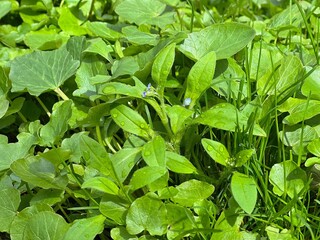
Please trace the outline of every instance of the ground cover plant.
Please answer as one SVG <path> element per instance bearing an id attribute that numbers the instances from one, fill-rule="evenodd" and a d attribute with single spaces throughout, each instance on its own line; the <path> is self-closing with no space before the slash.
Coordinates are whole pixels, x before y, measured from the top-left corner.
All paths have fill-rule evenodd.
<path id="1" fill-rule="evenodd" d="M 0 225 L 1 237 L 15 240 L 122 239 L 319 239 L 320 124 L 319 1 L 233 0 L 184 1 L 180 0 L 21 0 L 1 0 L 0 5 Z"/>

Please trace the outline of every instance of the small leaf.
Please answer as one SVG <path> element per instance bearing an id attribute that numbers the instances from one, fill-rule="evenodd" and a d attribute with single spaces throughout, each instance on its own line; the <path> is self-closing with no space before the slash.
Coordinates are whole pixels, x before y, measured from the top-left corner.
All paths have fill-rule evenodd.
<path id="1" fill-rule="evenodd" d="M 214 186 L 208 183 L 193 179 L 188 181 L 184 182 L 175 188 L 178 190 L 178 193 L 171 199 L 175 202 L 182 205 L 183 206 L 189 207 L 193 205 L 196 202 L 200 200 L 208 198 L 214 191 Z"/>
<path id="2" fill-rule="evenodd" d="M 180 47 L 180 50 L 186 55 L 192 59 L 198 60 L 205 55 L 211 51 L 215 51 L 217 60 L 230 57 L 235 54 L 243 48 L 253 39 L 255 35 L 255 31 L 249 26 L 237 23 L 224 23 L 220 24 L 214 24 L 198 32 L 189 33 L 188 37 Z"/>
<path id="3" fill-rule="evenodd" d="M 132 190 L 135 190 L 143 187 L 149 184 L 150 184 L 161 177 L 166 174 L 167 170 L 163 167 L 153 166 L 149 166 L 136 170 L 138 171 L 135 171 L 130 181 L 130 184 L 129 184 Z"/>
<path id="4" fill-rule="evenodd" d="M 15 92 L 27 90 L 32 95 L 39 96 L 40 94 L 49 90 L 53 90 L 59 87 L 70 77 L 74 75 L 79 65 L 79 61 L 73 59 L 64 46 L 56 50 L 43 52 L 41 51 L 34 52 L 14 59 L 11 64 L 10 74 L 9 76 L 12 81 L 12 91 Z"/>
<path id="5" fill-rule="evenodd" d="M 110 234 L 112 239 L 117 240 L 139 240 L 137 239 L 139 238 L 134 235 L 129 234 L 125 227 L 121 226 L 111 229 Z"/>
<path id="6" fill-rule="evenodd" d="M 117 185 L 114 182 L 107 178 L 103 177 L 94 177 L 87 180 L 82 184 L 81 188 L 88 188 L 95 189 L 102 192 L 111 194 L 116 195 L 118 194 L 119 189 Z"/>
<path id="7" fill-rule="evenodd" d="M 135 200 L 131 205 L 126 218 L 127 229 L 130 234 L 138 234 L 144 230 L 148 231 L 152 235 L 162 235 L 166 232 L 167 228 L 167 213 L 165 205 L 162 201 L 158 199 L 157 195 L 153 193 L 149 193 L 144 196 Z"/>
<path id="8" fill-rule="evenodd" d="M 245 149 L 247 150 L 243 150 L 237 153 L 235 157 L 236 165 L 235 165 L 236 167 L 240 167 L 248 161 L 252 156 L 255 152 L 255 150 L 253 149 Z"/>
<path id="9" fill-rule="evenodd" d="M 172 67 L 175 57 L 175 50 L 176 44 L 172 43 L 161 50 L 156 57 L 154 61 L 152 66 L 152 70 L 151 74 L 153 79 L 158 85 L 161 91 L 160 95 L 163 95 L 164 88 L 166 84 L 166 81 Z"/>
<path id="10" fill-rule="evenodd" d="M 254 179 L 249 176 L 236 172 L 234 172 L 234 173 L 231 180 L 231 186 L 232 194 L 236 201 L 239 205 L 246 213 L 251 214 L 254 209 L 257 199 L 257 188 Z"/>
<path id="11" fill-rule="evenodd" d="M 134 44 L 141 45 L 152 45 L 152 46 L 156 45 L 159 41 L 159 35 L 157 34 L 152 34 L 147 32 L 141 31 L 135 26 L 131 26 L 133 25 L 122 28 L 122 31 L 125 36 L 128 40 L 130 42 Z"/>
<path id="12" fill-rule="evenodd" d="M 189 160 L 183 156 L 179 154 L 172 152 L 167 151 L 165 155 L 167 168 L 171 171 L 178 173 L 185 174 L 190 174 L 197 173 L 197 170 Z"/>
<path id="13" fill-rule="evenodd" d="M 0 231 L 9 233 L 10 226 L 15 217 L 18 212 L 17 211 L 20 204 L 20 193 L 17 189 L 13 188 L 5 188 L 0 191 Z"/>
<path id="14" fill-rule="evenodd" d="M 190 108 L 192 108 L 195 104 L 199 97 L 211 86 L 215 70 L 216 62 L 216 53 L 213 51 L 207 54 L 199 59 L 194 65 L 191 69 L 188 75 L 187 80 L 187 86 L 186 88 L 185 99 L 189 98 L 191 99 Z"/>
<path id="15" fill-rule="evenodd" d="M 301 91 L 304 96 L 309 97 L 312 99 L 320 100 L 320 82 L 318 81 L 320 78 L 320 69 L 318 66 L 304 81 L 302 87 L 301 86 Z M 311 67 L 305 66 L 306 68 L 310 70 Z"/>
<path id="16" fill-rule="evenodd" d="M 106 40 L 115 41 L 121 37 L 122 37 L 122 34 L 116 31 L 111 28 L 110 24 L 109 24 L 105 22 L 87 22 L 86 27 L 93 33 L 89 35 L 91 35 L 100 37 L 106 39 Z"/>
<path id="17" fill-rule="evenodd" d="M 205 150 L 213 160 L 222 165 L 227 166 L 229 165 L 230 156 L 226 148 L 222 143 L 208 139 L 203 138 L 201 141 L 202 144 Z"/>
<path id="18" fill-rule="evenodd" d="M 26 227 L 22 239 L 30 239 L 53 240 L 62 240 L 67 230 L 68 232 L 69 226 L 61 216 L 55 213 L 46 211 L 44 211 L 36 214 L 31 217 L 29 222 Z"/>
<path id="19" fill-rule="evenodd" d="M 101 233 L 103 231 L 104 227 L 104 222 L 106 218 L 102 215 L 96 215 L 98 216 L 90 217 L 91 218 L 78 219 L 74 221 L 66 233 L 63 239 L 64 240 L 75 240 L 73 239 L 81 240 L 85 240 L 94 239 L 96 235 Z"/>
<path id="20" fill-rule="evenodd" d="M 165 165 L 165 152 L 166 148 L 164 139 L 162 137 L 158 136 L 157 136 L 143 146 L 142 152 L 142 156 L 144 160 L 147 164 L 149 166 L 157 166 L 164 167 Z"/>
<path id="21" fill-rule="evenodd" d="M 152 130 L 146 122 L 141 115 L 140 115 L 135 111 L 128 107 L 124 105 L 120 105 L 110 110 L 112 118 L 116 123 L 119 126 L 126 131 L 148 139 L 149 137 L 153 135 L 153 131 Z"/>

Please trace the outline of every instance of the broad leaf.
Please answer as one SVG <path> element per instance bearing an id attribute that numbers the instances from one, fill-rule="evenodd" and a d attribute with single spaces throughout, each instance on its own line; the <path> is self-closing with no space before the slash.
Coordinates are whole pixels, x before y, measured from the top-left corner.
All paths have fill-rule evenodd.
<path id="1" fill-rule="evenodd" d="M 140 158 L 141 156 L 141 149 L 139 148 L 123 148 L 110 157 L 116 175 L 118 180 L 122 183 L 127 177 L 133 168 Z"/>
<path id="2" fill-rule="evenodd" d="M 254 209 L 257 199 L 257 188 L 254 179 L 249 176 L 236 172 L 234 172 L 234 173 L 231 180 L 231 188 L 232 194 L 236 201 L 239 205 L 246 213 L 251 214 Z"/>
<path id="3" fill-rule="evenodd" d="M 49 123 L 42 127 L 40 131 L 40 136 L 42 140 L 44 145 L 51 146 L 61 140 L 65 132 L 67 131 L 68 127 L 68 120 L 70 119 L 71 115 L 71 109 L 72 101 L 70 100 L 66 100 L 68 101 L 58 102 L 54 105 L 52 115 L 51 115 Z"/>
<path id="4" fill-rule="evenodd" d="M 298 167 L 294 162 L 290 161 L 286 161 L 279 163 L 272 166 L 269 177 L 269 181 L 273 186 L 273 192 L 280 196 L 286 194 L 293 198 L 298 194 L 299 194 L 302 189 L 306 187 L 307 180 L 307 176 L 305 171 Z"/>
<path id="5" fill-rule="evenodd" d="M 114 41 L 118 39 L 122 36 L 122 34 L 112 29 L 108 23 L 104 22 L 87 22 L 86 26 L 89 29 L 93 36 L 97 36 L 108 40 Z"/>
<path id="6" fill-rule="evenodd" d="M 80 140 L 80 146 L 81 152 L 88 165 L 96 169 L 102 173 L 107 176 L 109 175 L 112 168 L 110 159 L 109 158 L 108 154 L 104 148 L 103 146 L 102 146 L 97 142 L 91 138 L 85 135 L 81 135 Z"/>
<path id="7" fill-rule="evenodd" d="M 167 212 L 165 204 L 160 200 L 158 199 L 156 194 L 152 193 L 148 193 L 142 197 L 135 200 L 131 205 L 126 218 L 127 229 L 130 234 L 138 234 L 144 230 L 148 231 L 152 235 L 162 235 L 166 232 L 167 228 Z"/>
<path id="8" fill-rule="evenodd" d="M 0 165 L 0 171 L 4 170 L 9 169 L 10 165 L 15 161 L 26 156 L 33 145 L 37 143 L 37 140 L 35 136 L 29 133 L 21 133 L 16 137 L 18 138 L 18 142 L 14 143 L 8 143 L 8 140 L 6 136 L 0 135 L 0 140 L 1 138 L 0 145 L 1 158 Z"/>
<path id="9" fill-rule="evenodd" d="M 21 240 L 25 239 L 23 237 L 25 230 L 27 227 L 31 218 L 40 212 L 46 211 L 47 212 L 53 212 L 52 208 L 46 204 L 44 204 L 40 203 L 29 207 L 24 208 L 23 210 L 18 213 L 17 214 L 12 223 L 10 229 L 10 234 L 11 240 Z"/>
<path id="10" fill-rule="evenodd" d="M 84 188 L 89 188 L 98 190 L 102 192 L 111 194 L 116 195 L 118 194 L 119 189 L 117 185 L 106 177 L 94 177 L 87 180 L 83 183 L 81 187 Z"/>
<path id="11" fill-rule="evenodd" d="M 320 100 L 320 82 L 318 81 L 320 78 L 320 68 L 318 67 L 305 79 L 301 88 L 301 91 L 304 96 L 309 97 L 312 99 Z M 310 70 L 312 69 L 308 68 L 306 68 Z"/>
<path id="12" fill-rule="evenodd" d="M 12 7 L 12 3 L 9 1 L 1 1 L 0 4 L 0 19 L 6 15 L 8 13 L 9 13 Z"/>
<path id="13" fill-rule="evenodd" d="M 165 156 L 166 161 L 166 165 L 169 170 L 173 172 L 184 174 L 191 174 L 199 172 L 197 170 L 189 160 L 185 157 L 179 154 L 172 152 L 166 151 Z"/>
<path id="14" fill-rule="evenodd" d="M 120 227 L 114 228 L 110 231 L 111 238 L 115 240 L 139 240 L 137 239 L 139 238 L 134 235 L 129 234 L 125 227 L 121 226 Z"/>
<path id="15" fill-rule="evenodd" d="M 230 156 L 226 148 L 222 143 L 208 139 L 203 138 L 201 141 L 202 144 L 205 150 L 213 160 L 220 164 L 225 165 L 223 166 L 228 166 L 232 163 L 230 159 Z"/>
<path id="16" fill-rule="evenodd" d="M 165 165 L 165 153 L 166 147 L 165 142 L 163 138 L 159 136 L 157 136 L 143 146 L 142 151 L 142 156 L 144 160 L 147 164 L 149 166 L 157 166 L 164 167 Z"/>
<path id="17" fill-rule="evenodd" d="M 26 240 L 27 239 L 31 239 L 52 240 L 59 240 L 63 239 L 64 235 L 68 231 L 69 227 L 68 223 L 59 215 L 55 213 L 46 211 L 44 211 L 36 214 L 31 217 L 29 222 L 26 227 L 22 239 Z"/>
<path id="18" fill-rule="evenodd" d="M 253 149 L 245 149 L 247 150 L 242 150 L 236 154 L 235 159 L 236 165 L 234 166 L 239 167 L 240 167 L 248 161 L 252 156 L 255 152 L 255 150 Z"/>
<path id="19" fill-rule="evenodd" d="M 192 116 L 194 112 L 193 111 L 182 106 L 176 105 L 174 105 L 170 107 L 168 106 L 166 106 L 166 111 L 169 117 L 170 121 L 170 125 L 172 130 L 175 134 L 181 131 L 184 131 L 186 126 L 185 124 L 187 120 L 188 119 Z"/>
<path id="20" fill-rule="evenodd" d="M 0 191 L 0 231 L 3 232 L 9 232 L 10 226 L 15 217 L 18 212 L 17 211 L 20 204 L 20 193 L 17 189 L 13 188 L 5 188 Z"/>
<path id="21" fill-rule="evenodd" d="M 125 36 L 128 40 L 130 42 L 134 44 L 142 45 L 146 44 L 154 46 L 155 45 L 159 42 L 159 35 L 157 34 L 153 34 L 146 32 L 141 31 L 135 26 L 129 26 L 122 28 L 122 31 Z"/>
<path id="22" fill-rule="evenodd" d="M 102 198 L 100 204 L 99 209 L 102 214 L 108 218 L 113 220 L 113 221 L 119 225 L 125 225 L 126 217 L 128 209 L 129 209 L 130 203 L 126 201 L 118 196 L 105 194 Z"/>
<path id="23" fill-rule="evenodd" d="M 242 24 L 236 23 L 223 23 L 221 24 L 214 24 L 204 29 L 199 32 L 194 32 L 189 34 L 182 45 L 180 46 L 180 50 L 187 56 L 192 59 L 197 60 L 209 53 L 209 52 L 214 51 L 216 54 L 216 58 L 217 60 L 230 57 L 239 51 L 243 48 L 253 39 L 255 35 L 255 31 L 250 27 Z"/>
<path id="24" fill-rule="evenodd" d="M 43 158 L 35 156 L 32 156 L 25 159 L 20 159 L 11 164 L 11 170 L 19 177 L 24 181 L 37 186 L 47 189 L 51 188 L 58 189 L 64 189 L 68 183 L 67 176 L 59 172 L 53 164 L 49 161 Z"/>
<path id="25" fill-rule="evenodd" d="M 208 198 L 214 191 L 214 186 L 208 183 L 200 181 L 194 179 L 184 182 L 175 188 L 179 191 L 178 192 L 172 199 L 173 201 L 183 206 L 191 207 L 195 202 L 196 202 L 200 200 Z"/>
<path id="26" fill-rule="evenodd" d="M 192 108 L 195 104 L 199 97 L 211 86 L 213 77 L 214 75 L 216 63 L 216 53 L 212 51 L 207 54 L 199 59 L 194 65 L 191 69 L 188 75 L 187 80 L 187 84 L 185 96 L 185 99 L 191 99 L 190 108 Z"/>
<path id="27" fill-rule="evenodd" d="M 174 22 L 173 13 L 169 12 L 162 14 L 166 8 L 165 4 L 158 0 L 126 0 L 117 5 L 115 10 L 117 14 L 125 20 L 131 23 L 136 23 L 137 25 L 146 24 L 155 25 L 161 28 L 165 26 Z M 132 11 L 133 8 L 136 11 Z"/>
<path id="28" fill-rule="evenodd" d="M 79 65 L 79 61 L 73 59 L 64 46 L 56 50 L 44 52 L 39 51 L 28 54 L 14 59 L 11 64 L 10 75 L 9 75 L 12 82 L 12 91 L 15 92 L 27 90 L 32 95 L 38 96 L 42 93 L 50 90 L 54 90 L 59 87 L 70 77 L 75 73 Z"/>
<path id="29" fill-rule="evenodd" d="M 307 149 L 313 154 L 318 157 L 320 157 L 320 138 L 316 138 L 318 139 L 314 139 L 309 145 L 308 143 Z"/>
<path id="30" fill-rule="evenodd" d="M 63 239 L 64 240 L 75 240 L 73 239 L 81 240 L 85 240 L 94 239 L 96 235 L 102 232 L 104 228 L 104 222 L 106 218 L 102 215 L 98 215 L 96 216 L 82 219 L 78 219 L 74 221 L 66 233 Z"/>
<path id="31" fill-rule="evenodd" d="M 155 181 L 161 177 L 166 174 L 167 170 L 163 167 L 153 166 L 148 166 L 137 170 L 138 171 L 135 171 L 130 181 L 130 184 L 131 190 L 136 190 L 149 184 L 150 184 Z"/>
<path id="32" fill-rule="evenodd" d="M 124 130 L 126 131 L 148 139 L 149 138 L 153 135 L 153 131 L 142 117 L 141 115 L 140 115 L 135 111 L 128 107 L 124 105 L 120 105 L 110 110 L 112 118 L 116 123 L 119 126 Z"/>

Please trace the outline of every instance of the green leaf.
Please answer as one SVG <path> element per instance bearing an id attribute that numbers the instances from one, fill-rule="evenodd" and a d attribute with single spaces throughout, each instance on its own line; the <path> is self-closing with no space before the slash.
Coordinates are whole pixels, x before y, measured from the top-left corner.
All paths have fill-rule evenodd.
<path id="1" fill-rule="evenodd" d="M 70 119 L 71 115 L 71 107 L 72 103 L 71 99 L 66 101 L 58 102 L 54 105 L 52 115 L 51 115 L 49 123 L 42 127 L 40 131 L 40 136 L 43 141 L 43 144 L 48 145 L 46 146 L 51 146 L 57 143 L 57 141 L 61 140 L 64 135 L 64 134 L 68 129 L 68 120 Z"/>
<path id="2" fill-rule="evenodd" d="M 165 165 L 165 153 L 166 147 L 164 139 L 160 136 L 157 136 L 143 146 L 142 151 L 142 156 L 144 160 L 147 164 L 149 166 L 157 166 L 164 167 Z"/>
<path id="3" fill-rule="evenodd" d="M 288 194 L 290 198 L 294 198 L 302 189 L 306 187 L 307 181 L 307 176 L 305 171 L 300 168 L 292 161 L 286 161 L 279 163 L 272 166 L 269 177 L 269 181 L 273 186 L 273 192 L 280 196 L 284 194 Z"/>
<path id="4" fill-rule="evenodd" d="M 119 225 L 125 225 L 126 217 L 130 204 L 126 201 L 118 196 L 106 194 L 102 197 L 100 204 L 99 209 L 102 214 L 108 218 L 113 220 L 113 221 Z"/>
<path id="5" fill-rule="evenodd" d="M 24 41 L 27 46 L 34 50 L 36 49 L 39 50 L 51 50 L 56 49 L 60 47 L 65 43 L 66 43 L 69 37 L 66 35 L 62 33 L 58 33 L 58 29 L 49 29 L 45 28 L 37 31 L 31 31 L 26 34 L 25 37 Z"/>
<path id="6" fill-rule="evenodd" d="M 5 188 L 0 191 L 0 231 L 9 233 L 10 226 L 15 217 L 18 212 L 17 211 L 20 204 L 20 193 L 17 189 L 13 188 Z"/>
<path id="7" fill-rule="evenodd" d="M 214 75 L 216 63 L 216 53 L 213 51 L 208 53 L 199 59 L 194 65 L 191 69 L 188 75 L 187 80 L 187 84 L 185 96 L 185 99 L 189 98 L 191 99 L 190 108 L 192 108 L 195 104 L 198 99 L 212 84 L 212 80 Z"/>
<path id="8" fill-rule="evenodd" d="M 31 217 L 29 222 L 26 227 L 22 239 L 30 239 L 53 240 L 62 240 L 67 230 L 68 232 L 69 226 L 61 216 L 52 212 L 44 211 L 36 214 Z"/>
<path id="9" fill-rule="evenodd" d="M 214 191 L 214 186 L 208 183 L 193 179 L 188 181 L 184 182 L 175 188 L 179 191 L 178 192 L 172 199 L 173 201 L 183 206 L 189 207 L 193 205 L 196 202 L 200 200 L 208 198 Z"/>
<path id="10" fill-rule="evenodd" d="M 141 149 L 139 148 L 123 148 L 111 156 L 111 161 L 113 165 L 115 173 L 117 177 L 121 183 L 127 178 L 132 169 L 141 157 Z"/>
<path id="11" fill-rule="evenodd" d="M 253 129 L 253 134 L 259 136 L 267 136 L 263 129 L 257 124 L 252 123 L 248 121 L 248 116 L 239 112 L 237 108 L 233 105 L 228 103 L 220 103 L 215 105 L 211 108 L 203 113 L 195 119 L 194 118 L 194 123 L 198 123 L 202 124 L 219 129 L 230 131 L 242 130 L 248 128 L 247 124 L 254 124 Z"/>
<path id="12" fill-rule="evenodd" d="M 64 197 L 64 192 L 63 190 L 53 189 L 40 189 L 32 198 L 30 201 L 30 205 L 45 204 L 52 206 L 63 201 Z"/>
<path id="13" fill-rule="evenodd" d="M 98 54 L 106 59 L 110 62 L 112 62 L 112 58 L 110 55 L 111 51 L 112 53 L 113 51 L 112 45 L 107 45 L 107 43 L 101 38 L 96 38 L 88 41 L 89 45 L 85 50 L 84 52 L 93 53 L 94 53 Z"/>
<path id="14" fill-rule="evenodd" d="M 166 83 L 167 78 L 173 65 L 173 64 L 175 57 L 175 50 L 176 44 L 172 43 L 161 50 L 156 57 L 154 61 L 152 66 L 152 70 L 151 74 L 154 81 L 158 84 L 158 88 L 160 89 L 160 95 L 163 96 L 163 94 Z"/>
<path id="15" fill-rule="evenodd" d="M 308 144 L 307 149 L 314 155 L 318 157 L 320 157 L 320 138 L 316 138 L 318 139 L 314 139 L 311 143 Z"/>
<path id="16" fill-rule="evenodd" d="M 254 180 L 252 177 L 236 172 L 234 172 L 231 181 L 231 188 L 232 194 L 236 201 L 239 205 L 246 213 L 250 214 L 253 212 L 257 199 L 257 188 Z"/>
<path id="17" fill-rule="evenodd" d="M 292 55 L 290 55 L 283 58 L 279 63 L 274 66 L 274 69 L 269 69 L 269 71 L 260 78 L 259 78 L 257 82 L 258 94 L 261 95 L 272 95 L 276 94 L 279 95 L 284 93 L 297 87 L 300 81 L 299 75 L 300 75 L 303 69 L 302 64 L 299 58 Z M 286 96 L 282 96 L 282 98 L 284 97 Z"/>
<path id="18" fill-rule="evenodd" d="M 202 144 L 205 150 L 213 160 L 222 165 L 226 166 L 230 165 L 230 156 L 226 148 L 222 143 L 208 139 L 203 138 L 201 141 Z"/>
<path id="19" fill-rule="evenodd" d="M 95 189 L 102 192 L 111 194 L 116 195 L 118 194 L 119 189 L 117 185 L 114 182 L 107 178 L 103 177 L 94 177 L 87 180 L 82 184 L 81 188 L 88 188 Z"/>
<path id="20" fill-rule="evenodd" d="M 122 37 L 122 34 L 117 31 L 113 30 L 112 31 L 111 25 L 105 22 L 87 22 L 86 26 L 92 33 L 91 35 L 100 37 L 107 40 L 114 41 Z"/>
<path id="21" fill-rule="evenodd" d="M 173 172 L 184 174 L 193 174 L 198 172 L 197 170 L 189 160 L 185 157 L 179 154 L 172 152 L 166 151 L 165 156 L 166 161 L 166 165 L 169 170 Z"/>
<path id="22" fill-rule="evenodd" d="M 174 17 L 173 13 L 169 12 L 163 14 L 164 10 L 165 12 L 166 5 L 158 0 L 125 0 L 116 6 L 115 12 L 122 18 L 130 23 L 134 23 L 138 25 L 146 24 L 155 25 L 161 28 L 165 26 L 174 22 Z M 132 11 L 133 8 L 136 11 Z"/>
<path id="23" fill-rule="evenodd" d="M 238 167 L 240 167 L 246 163 L 252 156 L 255 152 L 255 150 L 253 149 L 245 149 L 247 150 L 242 150 L 236 154 L 235 158 L 236 164 L 235 166 Z"/>
<path id="24" fill-rule="evenodd" d="M 189 33 L 183 44 L 179 48 L 185 55 L 194 60 L 198 60 L 210 52 L 214 51 L 216 54 L 216 58 L 217 60 L 230 57 L 235 54 L 243 48 L 253 39 L 255 35 L 255 31 L 250 27 L 242 24 L 236 23 L 223 23 L 219 24 L 214 24 L 198 32 Z"/>
<path id="25" fill-rule="evenodd" d="M 152 130 L 146 122 L 141 115 L 140 115 L 135 111 L 128 107 L 124 105 L 119 105 L 110 111 L 112 119 L 114 120 L 116 124 L 126 131 L 148 139 L 150 139 L 153 134 L 154 134 Z"/>
<path id="26" fill-rule="evenodd" d="M 102 146 L 97 142 L 91 138 L 85 135 L 81 135 L 80 138 L 80 147 L 83 157 L 89 166 L 90 166 L 101 172 L 103 174 L 107 176 L 111 173 L 112 166 L 108 154 L 103 146 Z"/>
<path id="27" fill-rule="evenodd" d="M 0 19 L 6 15 L 6 14 L 10 12 L 12 5 L 13 4 L 9 1 L 1 1 L 0 4 Z"/>
<path id="28" fill-rule="evenodd" d="M 55 167 L 52 163 L 45 159 L 40 157 L 35 156 L 31 156 L 26 159 L 20 159 L 12 163 L 10 168 L 14 173 L 24 181 L 37 186 L 47 189 L 51 188 L 58 189 L 65 189 L 66 185 L 68 184 L 68 180 L 66 175 L 62 175 Z"/>
<path id="29" fill-rule="evenodd" d="M 266 229 L 267 235 L 270 240 L 297 240 L 297 238 L 293 236 L 293 234 L 290 230 L 286 229 L 283 229 L 280 231 L 281 230 L 272 226 L 267 226 Z"/>
<path id="30" fill-rule="evenodd" d="M 75 240 L 73 239 L 81 240 L 85 240 L 94 239 L 96 235 L 101 233 L 103 231 L 104 227 L 104 222 L 106 218 L 102 215 L 96 215 L 98 216 L 90 217 L 91 218 L 78 219 L 74 221 L 66 233 L 63 239 L 64 240 Z"/>
<path id="31" fill-rule="evenodd" d="M 32 95 L 38 96 L 42 93 L 49 90 L 53 90 L 59 87 L 70 77 L 75 73 L 79 65 L 79 61 L 73 59 L 64 46 L 56 50 L 43 52 L 41 51 L 34 52 L 14 59 L 11 64 L 10 74 L 9 76 L 12 81 L 12 91 L 15 92 L 27 90 Z"/>
<path id="32" fill-rule="evenodd" d="M 83 16 L 81 18 L 82 12 L 75 8 L 63 7 L 60 10 L 60 16 L 58 20 L 59 27 L 66 33 L 70 34 L 71 35 L 79 36 L 87 34 L 87 30 L 85 26 L 83 25 L 82 24 L 85 19 Z"/>
<path id="33" fill-rule="evenodd" d="M 188 230 L 190 230 L 194 229 L 195 221 L 193 214 L 188 208 L 184 207 L 174 204 L 167 204 L 166 206 L 168 218 L 168 223 L 170 227 L 167 233 L 167 238 L 170 239 L 183 239 L 183 237 L 187 235 Z"/>
<path id="34" fill-rule="evenodd" d="M 9 107 L 9 101 L 7 99 L 6 95 L 0 95 L 0 119 L 5 115 Z"/>
<path id="35" fill-rule="evenodd" d="M 309 97 L 312 99 L 320 100 L 320 82 L 318 81 L 320 78 L 320 69 L 318 66 L 304 81 L 302 87 L 301 86 L 301 91 L 304 96 Z M 307 69 L 311 70 L 311 69 L 306 67 Z"/>
<path id="36" fill-rule="evenodd" d="M 194 113 L 193 111 L 182 106 L 176 105 L 172 105 L 174 106 L 166 106 L 166 111 L 170 120 L 170 125 L 172 130 L 174 134 L 176 134 L 181 131 L 182 132 L 185 130 L 186 126 L 186 122 Z"/>
<path id="37" fill-rule="evenodd" d="M 8 140 L 6 136 L 0 135 L 1 139 L 0 144 L 1 159 L 0 164 L 0 171 L 2 171 L 8 169 L 13 162 L 21 158 L 26 157 L 30 149 L 33 145 L 37 143 L 37 140 L 35 136 L 29 133 L 21 133 L 16 137 L 18 138 L 18 142 L 14 143 L 8 143 Z"/>
<path id="38" fill-rule="evenodd" d="M 305 120 L 309 119 L 315 116 L 320 114 L 320 101 L 314 100 L 302 100 L 295 104 L 287 111 L 291 114 L 283 119 L 283 123 L 290 125 L 293 125 Z M 290 98 L 286 101 L 288 101 L 293 100 L 293 98 Z"/>
<path id="39" fill-rule="evenodd" d="M 152 235 L 157 235 L 161 236 L 166 232 L 167 228 L 167 213 L 165 204 L 161 200 L 160 201 L 155 193 L 149 193 L 144 196 L 135 200 L 131 205 L 126 218 L 127 229 L 130 234 L 138 234 L 144 230 L 148 231 Z"/>
<path id="40" fill-rule="evenodd" d="M 24 208 L 23 210 L 17 213 L 10 227 L 10 236 L 12 240 L 22 240 L 26 238 L 23 238 L 23 237 L 25 230 L 29 224 L 29 222 L 32 217 L 40 212 L 53 212 L 52 208 L 49 205 L 40 203 L 41 204 L 36 204 L 32 206 Z"/>
<path id="41" fill-rule="evenodd" d="M 138 171 L 135 171 L 130 181 L 130 186 L 133 191 L 143 187 L 149 184 L 150 184 L 161 177 L 166 174 L 167 170 L 163 167 L 155 166 L 149 166 L 136 170 Z"/>
<path id="42" fill-rule="evenodd" d="M 135 26 L 127 26 L 121 29 L 128 41 L 134 44 L 141 45 L 152 45 L 152 46 L 156 45 L 159 41 L 159 35 L 157 34 L 153 34 L 146 32 L 141 31 Z"/>
<path id="43" fill-rule="evenodd" d="M 133 235 L 129 234 L 125 227 L 121 226 L 120 227 L 114 228 L 110 231 L 111 235 L 111 238 L 115 240 L 138 240 L 138 237 L 137 237 Z"/>

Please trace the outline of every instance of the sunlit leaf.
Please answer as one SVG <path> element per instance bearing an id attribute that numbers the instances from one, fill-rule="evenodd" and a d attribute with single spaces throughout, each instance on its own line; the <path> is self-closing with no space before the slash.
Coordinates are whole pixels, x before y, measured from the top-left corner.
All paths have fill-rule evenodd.
<path id="1" fill-rule="evenodd" d="M 79 61 L 73 59 L 64 46 L 56 50 L 43 52 L 41 51 L 34 52 L 14 59 L 11 64 L 10 74 L 10 78 L 12 81 L 12 91 L 15 92 L 27 90 L 31 94 L 37 96 L 44 92 L 58 88 L 70 77 L 75 73 L 79 65 Z"/>
<path id="2" fill-rule="evenodd" d="M 3 232 L 9 232 L 9 229 L 11 224 L 15 217 L 18 212 L 17 211 L 21 200 L 20 199 L 20 193 L 17 189 L 13 188 L 5 188 L 0 191 L 0 231 Z"/>

